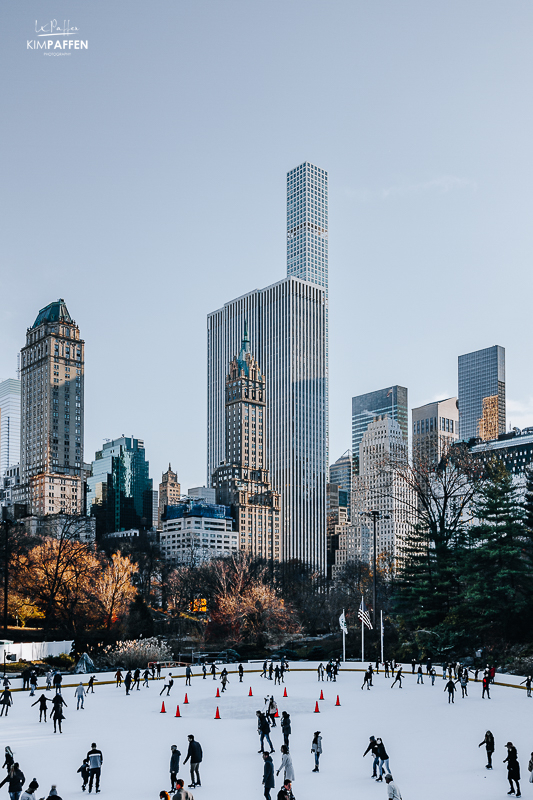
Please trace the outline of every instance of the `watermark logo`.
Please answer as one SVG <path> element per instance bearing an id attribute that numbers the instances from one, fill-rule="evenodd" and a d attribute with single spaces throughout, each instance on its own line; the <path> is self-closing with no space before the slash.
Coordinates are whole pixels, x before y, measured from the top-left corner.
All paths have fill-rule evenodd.
<path id="1" fill-rule="evenodd" d="M 27 50 L 42 50 L 43 54 L 49 56 L 70 55 L 72 50 L 88 50 L 88 40 L 76 38 L 70 38 L 78 35 L 79 29 L 75 26 L 70 24 L 70 20 L 64 20 L 62 26 L 55 18 L 42 24 L 35 20 L 35 30 L 36 38 L 27 40 Z"/>

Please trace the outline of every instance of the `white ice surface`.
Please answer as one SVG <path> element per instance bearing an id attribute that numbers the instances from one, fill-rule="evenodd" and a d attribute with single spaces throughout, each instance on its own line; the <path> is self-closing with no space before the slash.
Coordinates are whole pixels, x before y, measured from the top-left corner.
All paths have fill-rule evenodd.
<path id="1" fill-rule="evenodd" d="M 292 721 L 290 748 L 296 775 L 293 790 L 297 799 L 372 800 L 386 797 L 386 784 L 371 781 L 372 755 L 361 758 L 371 734 L 382 738 L 389 754 L 391 770 L 405 800 L 453 800 L 505 798 L 508 788 L 504 760 L 509 739 L 517 746 L 522 776 L 522 797 L 533 797 L 533 787 L 528 784 L 527 764 L 533 747 L 532 702 L 523 690 L 492 685 L 491 700 L 481 699 L 481 683 L 469 683 L 469 698 L 462 700 L 459 688 L 453 705 L 448 704 L 441 676 L 432 687 L 430 679 L 424 675 L 424 685 L 419 685 L 407 666 L 403 689 L 390 689 L 391 681 L 379 673 L 371 690 L 361 691 L 362 672 L 341 671 L 336 683 L 317 682 L 314 664 L 295 663 L 285 680 L 289 698 L 283 699 L 283 688 L 259 677 L 259 671 L 246 673 L 242 685 L 233 673 L 227 690 L 219 699 L 214 698 L 220 682 L 193 676 L 191 687 L 185 687 L 184 677 L 176 678 L 170 698 L 164 697 L 167 713 L 160 714 L 162 679 L 126 697 L 124 688 L 96 684 L 95 693 L 86 697 L 84 710 L 76 711 L 75 680 L 65 675 L 64 697 L 67 703 L 62 735 L 53 733 L 53 722 L 39 723 L 39 708 L 29 706 L 43 690 L 31 699 L 28 692 L 14 692 L 9 717 L 0 718 L 0 755 L 5 745 L 10 745 L 28 781 L 35 776 L 40 785 L 36 798 L 46 797 L 53 782 L 64 800 L 83 797 L 78 769 L 93 740 L 104 753 L 100 797 L 133 800 L 158 800 L 160 790 L 169 789 L 170 744 L 176 744 L 185 758 L 188 734 L 192 732 L 203 747 L 204 759 L 201 768 L 202 787 L 193 791 L 195 799 L 247 800 L 262 799 L 262 767 L 255 711 L 263 708 L 264 695 L 273 693 L 281 710 L 288 710 Z M 488 728 L 495 734 L 494 770 L 485 770 L 485 749 L 477 747 Z M 319 774 L 312 773 L 311 743 L 314 731 L 320 729 L 324 744 Z M 279 725 L 272 732 L 274 767 L 279 768 L 282 737 Z M 322 688 L 324 695 L 319 714 L 313 712 Z M 517 683 L 522 679 L 497 675 L 496 680 Z M 189 783 L 188 763 L 179 775 Z M 273 798 L 283 783 L 280 773 Z M 218 704 L 222 720 L 213 719 Z M 0 798 L 8 797 L 6 785 L 0 791 Z M 181 718 L 174 717 L 179 702 Z M 101 681 L 113 676 L 97 674 Z M 182 703 L 187 690 L 189 705 Z M 184 670 L 173 670 L 174 674 L 182 676 Z M 334 706 L 339 693 L 341 706 Z M 256 663 L 244 667 L 257 670 Z M 251 685 L 254 697 L 247 696 Z"/>

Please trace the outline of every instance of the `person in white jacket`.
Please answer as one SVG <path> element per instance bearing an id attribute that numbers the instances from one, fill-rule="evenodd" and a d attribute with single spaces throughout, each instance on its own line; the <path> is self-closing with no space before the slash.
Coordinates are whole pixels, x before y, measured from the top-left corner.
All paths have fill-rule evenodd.
<path id="1" fill-rule="evenodd" d="M 389 772 L 385 777 L 387 788 L 387 793 L 388 800 L 402 800 L 402 796 L 398 787 L 394 782 L 391 774 Z"/>
<path id="2" fill-rule="evenodd" d="M 315 766 L 312 772 L 319 772 L 319 762 L 320 756 L 322 752 L 322 738 L 320 735 L 320 731 L 314 732 L 314 737 L 312 742 L 311 751 L 314 755 L 315 761 Z"/>
<path id="3" fill-rule="evenodd" d="M 36 800 L 35 795 L 35 791 L 39 788 L 39 784 L 34 778 L 28 786 L 25 792 L 21 793 L 20 800 Z"/>
<path id="4" fill-rule="evenodd" d="M 288 779 L 292 782 L 296 781 L 295 780 L 294 770 L 291 756 L 290 756 L 288 748 L 286 745 L 282 745 L 281 748 L 282 757 L 280 766 L 278 769 L 276 774 L 278 775 L 283 768 L 284 772 L 284 780 Z"/>

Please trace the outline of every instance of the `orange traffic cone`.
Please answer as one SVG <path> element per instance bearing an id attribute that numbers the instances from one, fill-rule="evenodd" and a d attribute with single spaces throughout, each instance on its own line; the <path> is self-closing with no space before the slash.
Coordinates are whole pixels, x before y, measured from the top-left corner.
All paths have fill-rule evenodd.
<path id="1" fill-rule="evenodd" d="M 218 687 L 217 686 L 217 690 L 216 697 L 219 698 L 220 698 L 220 692 Z"/>
<path id="2" fill-rule="evenodd" d="M 285 686 L 283 697 L 285 698 L 288 697 L 287 692 L 287 690 Z"/>
<path id="3" fill-rule="evenodd" d="M 279 717 L 278 710 L 276 707 L 276 712 L 274 716 L 275 718 L 278 717 Z"/>
<path id="4" fill-rule="evenodd" d="M 219 711 L 219 707 L 217 706 L 216 710 L 215 719 L 221 719 Z"/>
<path id="5" fill-rule="evenodd" d="M 188 698 L 187 692 L 185 695 L 184 704 L 188 704 L 189 703 Z"/>
<path id="6" fill-rule="evenodd" d="M 161 712 L 159 713 L 166 713 L 164 701 L 162 703 Z"/>
<path id="7" fill-rule="evenodd" d="M 339 699 L 339 695 L 337 695 L 337 699 L 335 705 L 335 706 L 339 706 L 341 705 Z"/>
<path id="8" fill-rule="evenodd" d="M 317 700 L 316 703 L 314 713 L 319 713 L 319 709 L 318 702 Z"/>
<path id="9" fill-rule="evenodd" d="M 252 692 L 252 688 L 250 687 L 249 691 L 249 695 L 247 696 L 251 696 L 249 697 L 253 696 Z"/>
<path id="10" fill-rule="evenodd" d="M 180 712 L 179 705 L 177 705 L 177 708 L 175 716 L 178 717 L 182 716 L 180 714 Z"/>
<path id="11" fill-rule="evenodd" d="M 324 700 L 323 691 L 322 689 L 321 692 L 319 699 L 321 700 Z"/>

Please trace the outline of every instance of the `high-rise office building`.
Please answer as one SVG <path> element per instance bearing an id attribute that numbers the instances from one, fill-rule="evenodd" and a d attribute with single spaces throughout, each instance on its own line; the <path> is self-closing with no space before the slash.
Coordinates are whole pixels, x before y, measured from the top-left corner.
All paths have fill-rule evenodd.
<path id="1" fill-rule="evenodd" d="M 287 275 L 316 284 L 324 288 L 326 297 L 325 318 L 325 396 L 326 420 L 326 453 L 329 454 L 329 348 L 328 313 L 328 172 L 309 162 L 305 162 L 287 173 Z"/>
<path id="2" fill-rule="evenodd" d="M 80 339 L 79 328 L 70 316 L 64 300 L 60 299 L 41 309 L 32 327 L 27 330 L 26 344 L 21 351 L 21 444 L 20 463 L 21 499 L 26 501 L 30 514 L 41 515 L 62 513 L 81 514 L 83 509 L 81 477 L 83 461 L 84 405 L 84 342 Z"/>
<path id="3" fill-rule="evenodd" d="M 245 322 L 244 336 L 239 355 L 234 357 L 230 364 L 226 382 L 226 459 L 214 472 L 211 482 L 217 493 L 217 503 L 230 507 L 239 536 L 239 548 L 253 556 L 279 561 L 282 556 L 282 540 L 280 530 L 280 513 L 279 494 L 272 489 L 266 464 L 265 441 L 266 382 L 258 363 L 250 351 L 250 343 Z"/>
<path id="4" fill-rule="evenodd" d="M 267 385 L 264 418 L 263 466 L 269 469 L 273 489 L 280 493 L 282 549 L 284 559 L 299 558 L 325 572 L 326 534 L 326 486 L 327 464 L 326 433 L 326 350 L 325 346 L 326 300 L 324 288 L 295 278 L 287 278 L 265 289 L 253 291 L 228 303 L 208 316 L 208 437 L 207 474 L 209 483 L 215 470 L 225 459 L 225 395 L 228 364 L 239 350 L 246 319 L 253 352 L 265 376 Z"/>
<path id="5" fill-rule="evenodd" d="M 179 501 L 181 493 L 181 489 L 177 474 L 171 470 L 171 465 L 169 462 L 169 468 L 162 476 L 162 480 L 159 486 L 159 505 L 157 518 L 159 526 L 161 524 L 162 516 L 167 505 L 174 505 Z"/>
<path id="6" fill-rule="evenodd" d="M 352 447 L 354 466 L 354 474 L 359 474 L 359 446 L 368 427 L 375 417 L 387 415 L 398 422 L 405 444 L 408 443 L 408 389 L 397 384 L 386 388 L 361 395 L 352 398 Z"/>
<path id="7" fill-rule="evenodd" d="M 0 382 L 0 479 L 9 467 L 19 463 L 20 457 L 20 431 L 21 409 L 21 382 L 17 379 L 8 379 Z"/>
<path id="8" fill-rule="evenodd" d="M 505 358 L 505 348 L 498 346 L 488 348 L 463 355 L 458 357 L 459 436 L 463 441 L 478 437 L 485 441 L 495 439 L 500 434 L 505 433 L 506 423 Z"/>
<path id="9" fill-rule="evenodd" d="M 353 465 L 352 450 L 348 450 L 330 466 L 329 475 L 329 481 L 331 484 L 335 484 L 349 495 L 352 489 Z"/>
<path id="10" fill-rule="evenodd" d="M 122 436 L 118 439 L 105 442 L 102 449 L 95 454 L 95 459 L 92 463 L 92 473 L 88 480 L 87 491 L 87 505 L 91 515 L 96 517 L 96 531 L 98 539 L 109 533 L 137 528 L 146 530 L 152 527 L 153 517 L 153 487 L 152 480 L 149 476 L 149 463 L 146 459 L 144 444 L 142 440 Z"/>
<path id="11" fill-rule="evenodd" d="M 413 429 L 412 448 L 414 460 L 429 467 L 435 467 L 439 462 L 442 456 L 459 436 L 459 418 L 457 397 L 453 397 L 440 401 L 430 403 L 412 410 L 412 419 Z"/>

